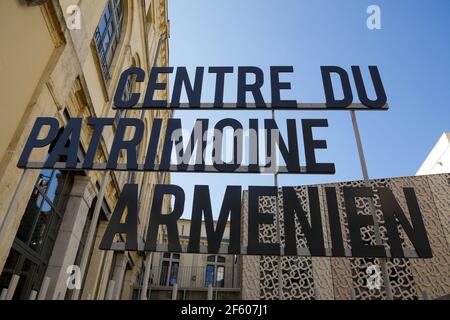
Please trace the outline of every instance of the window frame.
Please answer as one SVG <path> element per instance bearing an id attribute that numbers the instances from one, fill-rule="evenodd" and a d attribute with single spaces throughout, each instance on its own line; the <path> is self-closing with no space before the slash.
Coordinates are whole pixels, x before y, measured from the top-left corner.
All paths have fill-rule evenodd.
<path id="1" fill-rule="evenodd" d="M 173 286 L 174 284 L 178 282 L 178 278 L 181 265 L 180 263 L 181 257 L 179 253 L 171 253 L 167 252 L 162 255 L 160 266 L 159 283 L 160 286 L 169 287 Z M 173 277 L 175 280 L 175 282 L 172 281 Z M 164 266 L 165 262 L 167 266 Z"/>
<path id="2" fill-rule="evenodd" d="M 221 288 L 225 288 L 225 279 L 226 261 L 226 257 L 218 255 L 208 255 L 206 259 L 206 265 L 205 269 L 204 284 L 207 288 L 211 283 L 212 287 Z M 212 282 L 208 281 L 208 274 L 212 272 Z M 221 269 L 222 275 L 222 279 L 218 280 L 219 269 Z M 221 284 L 222 285 L 218 285 L 220 280 Z"/>
<path id="3" fill-rule="evenodd" d="M 103 11 L 100 19 L 94 32 L 93 41 L 97 54 L 97 56 L 103 78 L 105 83 L 108 83 L 111 78 L 111 67 L 116 53 L 119 46 L 123 29 L 124 15 L 124 1 L 120 0 L 109 0 Z M 105 49 L 105 40 L 108 36 L 109 41 L 107 43 Z M 109 17 L 106 16 L 108 12 Z M 102 28 L 103 23 L 104 23 L 104 27 Z"/>

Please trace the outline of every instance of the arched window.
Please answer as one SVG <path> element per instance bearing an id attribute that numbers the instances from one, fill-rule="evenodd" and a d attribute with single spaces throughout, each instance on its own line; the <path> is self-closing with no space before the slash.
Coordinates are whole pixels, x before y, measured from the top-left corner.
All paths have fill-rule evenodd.
<path id="1" fill-rule="evenodd" d="M 212 255 L 207 257 L 207 264 L 205 274 L 205 285 L 207 288 L 210 284 L 214 287 L 225 287 L 225 266 L 226 258 L 222 256 L 216 256 Z"/>
<path id="2" fill-rule="evenodd" d="M 94 37 L 104 78 L 106 81 L 110 79 L 110 66 L 119 42 L 122 29 L 123 19 L 123 0 L 109 0 L 105 8 L 99 23 L 95 31 Z"/>

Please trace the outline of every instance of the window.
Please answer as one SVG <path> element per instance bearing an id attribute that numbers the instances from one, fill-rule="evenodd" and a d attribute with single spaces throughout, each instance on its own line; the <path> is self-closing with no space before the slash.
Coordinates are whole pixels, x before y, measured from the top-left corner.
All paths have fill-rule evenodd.
<path id="1" fill-rule="evenodd" d="M 133 76 L 128 77 L 125 88 L 123 97 L 121 98 L 124 100 L 129 100 L 131 97 L 131 95 L 136 84 L 136 75 L 131 75 Z M 120 109 L 116 111 L 116 113 L 114 119 L 113 128 L 117 128 L 120 119 L 126 116 L 126 111 L 128 110 L 120 110 Z"/>
<path id="2" fill-rule="evenodd" d="M 160 280 L 160 286 L 172 286 L 177 283 L 178 278 L 179 266 L 180 254 L 170 253 L 164 253 L 161 267 Z"/>
<path id="3" fill-rule="evenodd" d="M 58 228 L 61 221 L 70 188 L 72 182 L 69 175 L 58 170 L 50 170 L 46 169 L 41 171 L 38 178 L 28 204 L 16 237 L 28 245 L 31 249 L 39 253 L 45 250 L 44 245 L 47 240 L 54 241 L 56 238 Z"/>
<path id="4" fill-rule="evenodd" d="M 225 264 L 226 258 L 222 256 L 207 256 L 207 262 L 208 262 L 205 273 L 205 287 L 211 285 L 214 287 L 225 287 Z"/>
<path id="5" fill-rule="evenodd" d="M 120 39 L 123 21 L 123 5 L 122 0 L 109 0 L 105 8 L 99 23 L 94 34 L 94 38 L 97 49 L 102 70 L 105 80 L 110 80 L 110 67 Z"/>
<path id="6" fill-rule="evenodd" d="M 114 121 L 113 125 L 116 129 L 120 120 L 126 112 L 126 110 L 117 110 L 115 115 L 114 120 Z"/>
<path id="7" fill-rule="evenodd" d="M 14 299 L 28 299 L 32 290 L 39 291 L 54 246 L 73 182 L 73 175 L 59 170 L 41 170 L 30 197 L 19 227 L 18 231 L 4 269 L 0 277 L 0 289 L 8 286 L 13 274 L 21 276 L 14 295 Z"/>
<path id="8" fill-rule="evenodd" d="M 13 274 L 20 275 L 13 299 L 29 299 L 31 290 L 39 291 L 46 271 L 69 199 L 74 179 L 74 173 L 62 170 L 55 170 L 43 169 L 39 174 L 29 199 L 4 268 L 0 276 L 0 289 L 8 286 Z M 78 162 L 82 162 L 80 157 L 84 154 L 81 146 L 79 146 L 78 155 Z M 65 162 L 65 156 L 61 156 L 57 161 Z M 66 120 L 70 119 L 68 112 L 64 110 Z M 48 152 L 55 146 L 53 141 Z"/>

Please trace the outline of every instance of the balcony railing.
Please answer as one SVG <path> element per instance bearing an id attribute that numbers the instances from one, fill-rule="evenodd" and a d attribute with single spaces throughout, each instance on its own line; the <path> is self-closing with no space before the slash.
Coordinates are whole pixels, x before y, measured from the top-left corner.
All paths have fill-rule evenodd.
<path id="1" fill-rule="evenodd" d="M 215 288 L 238 288 L 240 283 L 238 278 L 239 274 L 237 266 L 221 265 L 195 266 L 178 266 L 173 264 L 169 267 L 165 266 L 159 267 L 153 267 L 151 271 L 150 286 L 153 287 L 171 287 L 176 283 L 179 288 L 207 288 L 210 283 Z"/>

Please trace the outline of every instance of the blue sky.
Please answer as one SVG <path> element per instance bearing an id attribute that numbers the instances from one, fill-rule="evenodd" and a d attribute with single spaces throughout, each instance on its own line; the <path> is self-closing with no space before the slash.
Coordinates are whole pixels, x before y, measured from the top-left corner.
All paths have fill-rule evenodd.
<path id="1" fill-rule="evenodd" d="M 292 91 L 284 93 L 283 98 L 294 98 L 302 102 L 325 102 L 320 72 L 320 65 L 336 65 L 350 71 L 350 65 L 359 65 L 366 75 L 368 65 L 378 65 L 390 106 L 390 111 L 363 111 L 357 113 L 370 178 L 377 178 L 414 175 L 442 133 L 450 130 L 450 44 L 448 40 L 450 28 L 450 0 L 418 1 L 347 0 L 343 1 L 322 0 L 306 1 L 231 0 L 221 1 L 197 0 L 169 0 L 169 14 L 171 34 L 169 55 L 171 66 L 186 66 L 191 73 L 196 66 L 238 66 L 251 65 L 261 67 L 267 76 L 270 65 L 294 65 L 294 73 L 284 78 L 292 81 Z M 319 161 L 336 163 L 336 175 L 279 175 L 279 185 L 299 185 L 360 179 L 361 174 L 349 111 L 318 112 L 278 111 L 275 118 L 282 128 L 286 118 L 328 118 L 329 127 L 315 130 L 314 135 L 327 140 L 328 150 L 317 152 Z M 190 217 L 192 192 L 194 184 L 210 184 L 214 213 L 217 216 L 226 185 L 273 185 L 273 177 L 269 175 L 217 174 L 184 174 L 172 174 L 172 183 L 182 186 L 186 193 L 185 217 Z M 190 130 L 196 118 L 209 117 L 212 124 L 226 117 L 238 118 L 246 128 L 249 117 L 270 118 L 271 112 L 198 112 L 180 111 L 174 116 L 182 119 L 183 126 Z M 372 4 L 380 5 L 382 30 L 370 30 L 366 27 L 367 7 Z M 230 75 L 225 84 L 225 101 L 235 102 L 236 79 Z M 205 78 L 202 102 L 212 102 L 214 87 L 214 77 Z M 265 84 L 263 95 L 270 102 L 270 88 Z"/>

